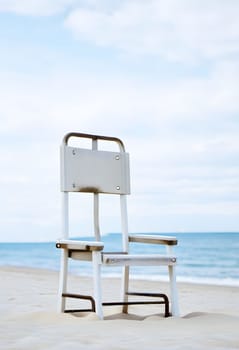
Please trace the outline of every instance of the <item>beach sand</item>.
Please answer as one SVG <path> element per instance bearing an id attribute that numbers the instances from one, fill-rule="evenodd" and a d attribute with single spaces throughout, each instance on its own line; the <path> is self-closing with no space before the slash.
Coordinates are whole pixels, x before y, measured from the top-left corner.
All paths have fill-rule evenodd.
<path id="1" fill-rule="evenodd" d="M 51 271 L 38 269 L 7 267 L 0 267 L 0 274 L 1 283 L 0 300 L 0 349 L 22 349 L 26 350 L 49 349 L 65 350 L 78 349 L 107 349 L 111 350 L 136 349 L 182 349 L 239 349 L 239 287 L 218 286 L 178 283 L 181 317 L 164 318 L 162 306 L 152 305 L 131 306 L 128 315 L 122 314 L 119 307 L 108 307 L 104 309 L 105 315 L 105 320 L 101 321 L 92 313 L 77 315 L 56 313 L 58 280 L 58 273 Z M 167 292 L 167 285 L 162 282 L 134 281 L 131 289 Z M 108 300 L 116 299 L 120 285 L 119 279 L 104 279 L 104 297 Z M 91 286 L 90 280 L 86 277 L 81 283 L 78 276 L 71 276 L 71 292 L 78 292 L 87 292 Z"/>

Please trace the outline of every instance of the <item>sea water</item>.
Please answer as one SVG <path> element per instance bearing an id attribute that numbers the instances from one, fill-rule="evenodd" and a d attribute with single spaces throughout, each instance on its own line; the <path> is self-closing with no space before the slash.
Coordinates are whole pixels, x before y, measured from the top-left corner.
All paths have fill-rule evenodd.
<path id="1" fill-rule="evenodd" d="M 239 286 L 239 233 L 234 232 L 214 233 L 177 233 L 178 245 L 173 248 L 178 259 L 177 270 L 178 280 L 188 282 Z M 6 266 L 30 267 L 35 268 L 44 268 L 58 271 L 60 267 L 60 249 L 56 249 L 55 242 L 48 242 L 44 243 L 0 243 L 0 265 Z M 167 271 L 165 267 L 139 267 L 131 269 L 137 279 L 165 280 L 167 277 Z M 113 252 L 121 250 L 121 235 L 116 233 L 112 233 L 101 237 L 105 245 L 105 250 Z M 164 253 L 165 246 L 151 245 L 139 243 L 133 243 L 131 246 L 131 252 L 138 253 Z M 71 261 L 69 267 L 71 272 L 78 274 L 89 275 L 91 272 L 91 264 L 85 262 Z M 101 272 L 105 276 L 119 276 L 121 269 L 118 267 L 104 267 Z M 79 239 L 89 240 L 88 236 Z"/>

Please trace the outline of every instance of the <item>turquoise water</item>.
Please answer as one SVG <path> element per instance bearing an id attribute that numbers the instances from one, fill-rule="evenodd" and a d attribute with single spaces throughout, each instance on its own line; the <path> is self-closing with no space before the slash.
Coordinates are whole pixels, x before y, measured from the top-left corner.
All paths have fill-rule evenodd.
<path id="1" fill-rule="evenodd" d="M 179 243 L 175 248 L 175 252 L 178 258 L 178 265 L 177 270 L 178 280 L 199 283 L 209 283 L 228 285 L 235 285 L 239 286 L 239 233 L 229 233 L 180 233 L 176 235 L 178 239 Z M 49 242 L 45 243 L 0 243 L 0 265 L 21 266 L 25 267 L 44 268 L 55 270 L 59 270 L 60 262 L 60 250 L 55 248 L 55 242 Z M 160 279 L 166 278 L 166 272 L 165 268 L 153 267 L 139 267 L 134 269 L 134 272 L 138 278 L 157 279 L 160 273 Z M 115 251 L 120 250 L 120 234 L 109 234 L 102 237 L 105 244 L 105 249 L 109 251 Z M 73 260 L 70 265 L 70 270 L 75 273 L 82 272 L 85 276 L 91 273 L 91 265 L 86 262 L 79 263 Z M 156 253 L 159 246 L 140 244 L 132 244 L 132 252 L 139 253 Z M 120 273 L 120 268 L 104 267 L 103 274 L 107 276 L 114 276 Z M 160 247 L 160 252 L 164 253 L 164 247 Z M 84 238 L 89 240 L 89 236 Z"/>

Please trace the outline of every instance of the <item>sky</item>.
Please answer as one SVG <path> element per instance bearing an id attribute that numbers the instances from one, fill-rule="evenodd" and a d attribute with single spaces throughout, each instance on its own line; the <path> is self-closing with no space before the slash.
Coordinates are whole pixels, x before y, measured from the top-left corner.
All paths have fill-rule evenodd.
<path id="1" fill-rule="evenodd" d="M 131 232 L 158 232 L 163 233 L 225 231 L 239 231 L 239 138 L 239 23 L 238 19 L 239 1 L 234 0 L 56 0 L 0 0 L 0 157 L 1 161 L 0 182 L 0 241 L 53 241 L 61 236 L 61 197 L 59 181 L 59 149 L 63 136 L 70 131 L 82 132 L 119 137 L 123 140 L 130 155 L 131 167 L 131 194 L 128 200 L 129 228 Z M 91 209 L 88 197 L 83 200 L 86 204 L 73 197 L 71 203 L 72 235 L 91 235 Z M 110 200 L 103 205 L 107 216 L 102 218 L 102 233 L 118 232 L 117 205 L 112 205 Z"/>

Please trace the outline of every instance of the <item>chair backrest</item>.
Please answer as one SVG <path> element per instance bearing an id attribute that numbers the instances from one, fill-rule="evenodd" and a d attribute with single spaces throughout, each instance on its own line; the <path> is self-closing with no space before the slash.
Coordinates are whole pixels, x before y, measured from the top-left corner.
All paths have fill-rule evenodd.
<path id="1" fill-rule="evenodd" d="M 62 164 L 61 173 L 61 190 L 67 192 L 83 192 L 100 193 L 123 194 L 130 194 L 129 164 L 129 157 L 127 153 L 123 152 L 118 152 L 102 151 L 94 149 L 90 150 L 63 145 L 61 151 L 61 160 Z"/>
<path id="2" fill-rule="evenodd" d="M 61 148 L 61 189 L 64 197 L 63 206 L 64 236 L 68 238 L 68 201 L 67 196 L 68 192 L 86 192 L 93 193 L 94 199 L 94 228 L 96 240 L 100 240 L 99 217 L 99 193 L 120 195 L 121 205 L 121 222 L 123 235 L 128 236 L 127 219 L 127 212 L 125 195 L 130 194 L 130 182 L 129 159 L 129 154 L 125 152 L 125 148 L 121 140 L 117 138 L 78 133 L 69 133 L 64 137 Z M 68 144 L 69 138 L 87 138 L 92 140 L 92 144 L 90 149 L 71 146 Z M 102 140 L 117 144 L 120 152 L 100 150 L 97 144 Z M 127 250 L 127 236 L 123 240 L 123 245 Z"/>

